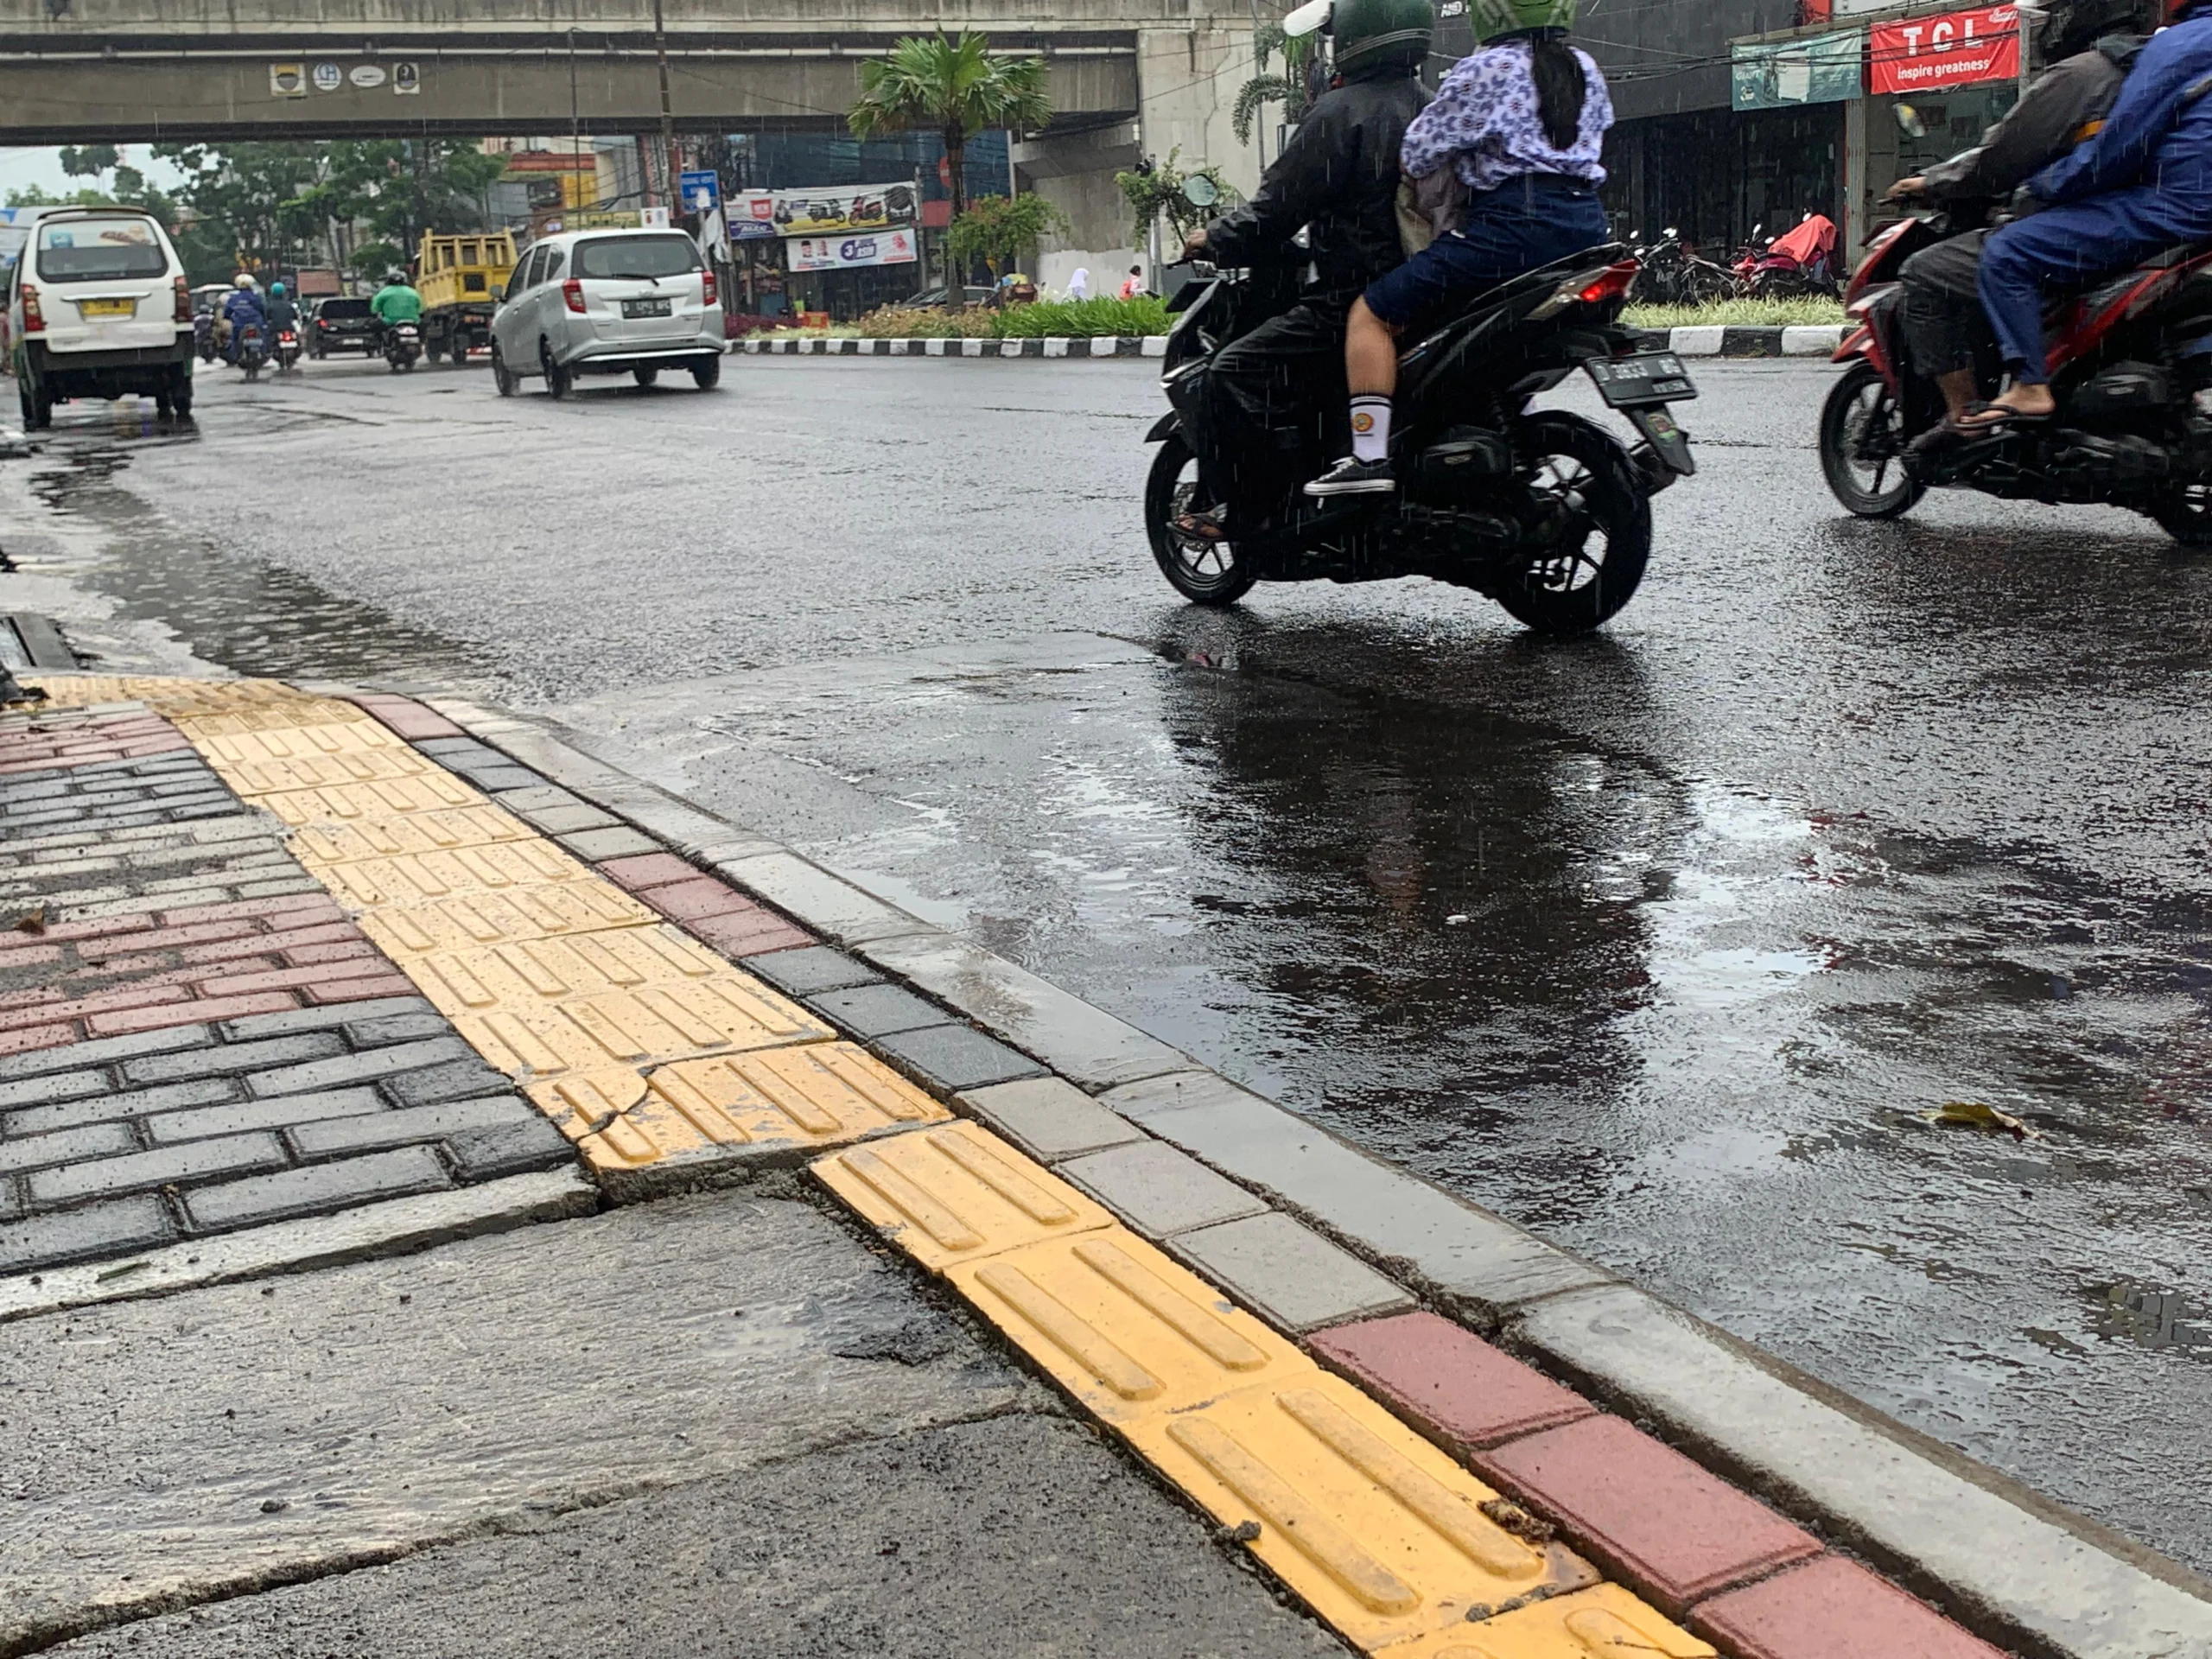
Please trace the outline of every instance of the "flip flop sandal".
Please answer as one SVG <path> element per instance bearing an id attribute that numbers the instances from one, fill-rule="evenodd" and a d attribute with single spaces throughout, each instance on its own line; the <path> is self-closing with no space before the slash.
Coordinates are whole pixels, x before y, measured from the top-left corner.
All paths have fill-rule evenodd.
<path id="1" fill-rule="evenodd" d="M 1964 416 L 1994 416 L 1995 419 L 1986 419 L 1964 426 L 1955 419 L 1947 419 L 1945 425 L 1968 440 L 2002 433 L 2012 428 L 2049 423 L 2056 412 L 2030 415 L 1993 402 L 1976 402 L 1968 404 L 1961 413 Z"/>
<path id="2" fill-rule="evenodd" d="M 1218 513 L 1211 512 L 1186 512 L 1172 521 L 1177 533 L 1191 540 L 1215 543 L 1223 543 L 1229 539 L 1225 527 Z"/>

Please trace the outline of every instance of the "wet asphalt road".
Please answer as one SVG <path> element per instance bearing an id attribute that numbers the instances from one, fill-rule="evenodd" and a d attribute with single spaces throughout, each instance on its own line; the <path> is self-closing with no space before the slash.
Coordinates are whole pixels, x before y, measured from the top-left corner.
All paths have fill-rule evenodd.
<path id="1" fill-rule="evenodd" d="M 1141 365 L 737 359 L 718 393 L 595 386 L 569 404 L 495 397 L 486 372 L 327 364 L 282 387 L 205 374 L 196 433 L 69 409 L 29 473 L 47 519 L 0 531 L 19 567 L 75 576 L 212 659 L 249 671 L 412 679 L 558 711 L 605 753 L 807 850 L 1377 1148 L 1578 1249 L 1935 1435 L 2200 1568 L 2212 1569 L 2212 873 L 2203 699 L 2212 654 L 2212 567 L 2130 516 L 1936 497 L 1897 526 L 1847 521 L 1821 486 L 1810 440 L 1827 371 L 1806 363 L 1711 365 L 1689 417 L 1707 470 L 1658 503 L 1659 547 L 1644 593 L 1603 638 L 1558 646 L 1528 639 L 1487 601 L 1429 584 L 1262 589 L 1228 615 L 1185 608 L 1150 568 L 1135 514 L 1157 390 Z M 1927 1123 L 1946 1101 L 1986 1101 L 2029 1122 L 2029 1141 Z"/>

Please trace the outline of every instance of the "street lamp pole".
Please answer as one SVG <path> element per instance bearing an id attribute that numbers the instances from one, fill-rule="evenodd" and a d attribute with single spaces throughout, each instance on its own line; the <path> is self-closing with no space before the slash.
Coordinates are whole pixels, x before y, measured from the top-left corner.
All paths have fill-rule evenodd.
<path id="1" fill-rule="evenodd" d="M 669 66 L 665 37 L 663 0 L 653 0 L 653 19 L 660 104 L 660 165 L 663 171 L 663 188 L 668 194 L 671 210 L 678 205 L 675 201 L 675 154 Z"/>

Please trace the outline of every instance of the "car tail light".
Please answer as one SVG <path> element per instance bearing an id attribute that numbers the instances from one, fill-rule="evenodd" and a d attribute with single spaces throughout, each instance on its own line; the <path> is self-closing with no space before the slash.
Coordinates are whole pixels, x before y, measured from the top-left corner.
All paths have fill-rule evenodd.
<path id="1" fill-rule="evenodd" d="M 718 300 L 718 289 L 717 279 L 712 270 L 702 272 L 702 305 L 710 307 L 715 305 Z"/>
<path id="2" fill-rule="evenodd" d="M 24 331 L 27 334 L 44 332 L 45 324 L 38 297 L 38 291 L 34 284 L 27 282 L 21 284 L 21 293 L 24 318 Z"/>
<path id="3" fill-rule="evenodd" d="M 572 278 L 563 283 L 563 295 L 568 311 L 582 315 L 586 311 L 586 304 L 581 280 Z"/>
<path id="4" fill-rule="evenodd" d="M 175 303 L 174 321 L 189 324 L 193 320 L 191 295 L 187 278 L 180 275 L 174 281 Z"/>

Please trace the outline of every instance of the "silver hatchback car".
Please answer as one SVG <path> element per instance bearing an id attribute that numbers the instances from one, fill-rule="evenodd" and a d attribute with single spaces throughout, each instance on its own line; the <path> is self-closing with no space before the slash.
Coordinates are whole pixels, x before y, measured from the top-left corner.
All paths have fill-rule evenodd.
<path id="1" fill-rule="evenodd" d="M 493 320 L 493 368 L 499 395 L 512 397 L 523 376 L 541 376 L 551 397 L 565 397 L 578 374 L 632 373 L 640 385 L 652 385 L 663 369 L 688 370 L 702 391 L 716 385 L 726 346 L 716 279 L 692 238 L 679 231 L 619 229 L 565 232 L 534 243 L 518 266 Z"/>

